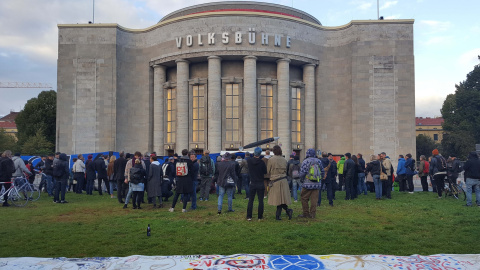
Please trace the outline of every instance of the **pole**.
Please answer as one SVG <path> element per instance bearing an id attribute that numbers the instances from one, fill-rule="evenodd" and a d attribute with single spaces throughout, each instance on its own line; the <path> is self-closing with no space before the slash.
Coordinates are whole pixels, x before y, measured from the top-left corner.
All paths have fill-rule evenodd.
<path id="1" fill-rule="evenodd" d="M 93 0 L 93 18 L 92 23 L 94 23 L 95 14 L 94 9 L 95 4 L 95 0 Z"/>
<path id="2" fill-rule="evenodd" d="M 377 19 L 378 21 L 380 17 L 379 16 L 379 0 L 377 0 Z"/>

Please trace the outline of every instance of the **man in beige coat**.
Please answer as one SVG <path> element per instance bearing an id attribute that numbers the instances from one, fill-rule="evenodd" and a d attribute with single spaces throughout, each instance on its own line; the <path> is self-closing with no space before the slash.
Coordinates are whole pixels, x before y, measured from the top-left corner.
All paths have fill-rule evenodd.
<path id="1" fill-rule="evenodd" d="M 290 220 L 293 214 L 293 210 L 288 208 L 291 203 L 291 199 L 289 187 L 286 175 L 287 165 L 287 161 L 282 155 L 282 151 L 280 146 L 276 145 L 273 148 L 274 156 L 269 159 L 267 166 L 267 172 L 270 176 L 270 188 L 268 194 L 268 204 L 275 206 L 277 206 L 276 215 L 276 220 L 282 220 L 280 219 L 282 209 L 284 209 Z"/>

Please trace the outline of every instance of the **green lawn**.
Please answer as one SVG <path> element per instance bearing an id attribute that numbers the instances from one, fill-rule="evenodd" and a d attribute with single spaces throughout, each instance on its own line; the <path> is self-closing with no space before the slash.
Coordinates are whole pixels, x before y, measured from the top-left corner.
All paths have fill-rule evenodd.
<path id="1" fill-rule="evenodd" d="M 141 210 L 133 210 L 130 204 L 128 209 L 123 209 L 116 199 L 111 199 L 107 194 L 90 196 L 67 193 L 68 204 L 55 204 L 43 193 L 41 199 L 22 208 L 14 207 L 0 207 L 0 222 L 3 234 L 0 249 L 0 257 L 32 256 L 37 257 L 79 257 L 145 255 L 228 254 L 246 253 L 255 254 L 386 254 L 398 255 L 453 253 L 480 253 L 477 239 L 480 223 L 480 207 L 462 207 L 465 202 L 450 198 L 438 199 L 432 192 L 426 193 L 405 194 L 393 193 L 393 200 L 375 201 L 374 194 L 362 195 L 354 201 L 343 201 L 344 192 L 337 192 L 335 207 L 330 207 L 326 201 L 317 210 L 317 219 L 307 220 L 296 218 L 301 212 L 301 203 L 292 203 L 295 218 L 290 222 L 284 214 L 283 221 L 275 221 L 275 206 L 265 205 L 264 222 L 256 221 L 256 204 L 254 204 L 254 219 L 250 222 L 245 220 L 247 201 L 239 194 L 234 201 L 235 213 L 225 213 L 219 216 L 216 212 L 216 196 L 212 195 L 209 202 L 199 202 L 197 211 L 182 213 L 178 203 L 174 213 L 167 212 L 171 202 L 166 202 L 168 207 L 153 210 L 151 205 L 145 204 Z M 146 236 L 147 224 L 151 224 L 152 232 L 151 238 Z M 226 198 L 223 209 L 227 211 Z"/>

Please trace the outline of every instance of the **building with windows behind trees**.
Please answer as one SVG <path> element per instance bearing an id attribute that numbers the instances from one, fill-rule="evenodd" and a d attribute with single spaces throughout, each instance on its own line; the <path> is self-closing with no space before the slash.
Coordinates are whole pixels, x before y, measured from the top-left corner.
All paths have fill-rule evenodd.
<path id="1" fill-rule="evenodd" d="M 96 152 L 109 150 L 142 151 L 155 151 L 161 155 L 170 155 L 185 148 L 218 152 L 222 150 L 236 150 L 243 145 L 277 135 L 285 155 L 295 151 L 303 156 L 308 148 L 322 149 L 333 153 L 360 152 L 367 155 L 384 151 L 393 157 L 398 153 L 415 153 L 415 106 L 413 36 L 413 20 L 380 20 L 354 21 L 339 27 L 325 27 L 314 17 L 302 11 L 282 5 L 256 2 L 216 2 L 188 7 L 168 14 L 155 25 L 144 29 L 130 29 L 114 24 L 77 24 L 59 25 L 57 132 L 57 150 L 68 153 Z M 264 150 L 274 145 L 263 145 Z"/>

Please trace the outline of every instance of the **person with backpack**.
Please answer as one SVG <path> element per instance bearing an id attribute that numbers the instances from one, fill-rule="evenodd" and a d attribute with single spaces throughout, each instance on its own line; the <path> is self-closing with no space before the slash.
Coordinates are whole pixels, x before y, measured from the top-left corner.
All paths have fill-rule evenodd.
<path id="1" fill-rule="evenodd" d="M 128 184 L 128 192 L 125 199 L 125 203 L 123 207 L 124 209 L 128 207 L 127 206 L 132 195 L 134 190 L 132 185 L 131 178 L 131 170 L 135 165 L 137 160 L 140 160 L 140 163 L 146 175 L 146 166 L 143 160 L 142 161 L 142 156 L 141 152 L 137 151 L 136 150 L 133 157 L 132 157 L 127 154 L 127 162 L 125 168 L 125 184 Z M 141 188 L 137 187 L 137 191 Z M 141 192 L 142 194 L 143 192 L 144 188 Z M 139 199 L 143 200 L 143 197 Z M 135 201 L 133 201 L 133 204 L 135 204 Z"/>
<path id="2" fill-rule="evenodd" d="M 306 157 L 301 166 L 300 173 L 300 177 L 303 181 L 301 194 L 302 208 L 303 213 L 297 217 L 304 218 L 316 218 L 316 210 L 318 201 L 319 191 L 321 187 L 321 181 L 324 175 L 324 169 L 320 160 L 321 159 L 316 158 L 315 151 L 313 148 L 309 148 L 306 153 Z"/>
<path id="3" fill-rule="evenodd" d="M 53 170 L 53 175 L 55 179 L 55 187 L 54 198 L 53 202 L 56 203 L 61 203 L 63 204 L 68 202 L 65 199 L 65 195 L 68 177 L 69 177 L 69 173 L 70 171 L 66 153 L 61 153 L 59 156 L 59 161 L 54 165 Z M 61 201 L 59 195 L 61 191 Z"/>
<path id="4" fill-rule="evenodd" d="M 292 160 L 288 165 L 288 176 L 290 177 L 292 184 L 292 189 L 291 191 L 293 199 L 294 197 L 294 202 L 298 202 L 298 189 L 301 185 L 300 176 L 300 167 L 301 165 L 299 160 L 299 156 L 295 155 Z"/>
<path id="5" fill-rule="evenodd" d="M 188 155 L 189 151 L 186 149 L 182 149 L 182 157 L 179 157 L 177 161 L 175 166 L 176 176 L 176 184 L 175 195 L 172 204 L 171 208 L 169 210 L 170 212 L 174 212 L 174 209 L 180 195 L 183 194 L 187 197 L 187 195 L 193 192 L 193 183 L 191 174 L 193 169 L 193 163 Z M 182 200 L 183 205 L 182 212 L 186 213 L 186 209 L 188 201 L 187 199 Z"/>
<path id="6" fill-rule="evenodd" d="M 132 197 L 133 209 L 142 209 L 141 207 L 142 199 L 143 199 L 141 195 L 143 194 L 144 189 L 144 185 L 146 178 L 146 170 L 143 168 L 141 159 L 137 158 L 136 160 L 135 158 L 135 164 L 133 168 L 130 168 L 129 173 L 130 179 L 129 177 L 130 190 L 132 191 L 133 195 Z"/>
<path id="7" fill-rule="evenodd" d="M 408 186 L 408 190 L 410 194 L 413 194 L 414 192 L 413 176 L 416 174 L 415 165 L 415 161 L 410 153 L 408 153 L 407 155 L 406 153 L 405 165 L 406 173 L 405 173 L 407 181 Z"/>
<path id="8" fill-rule="evenodd" d="M 432 152 L 432 159 L 430 163 L 429 173 L 433 176 L 437 189 L 438 198 L 441 199 L 444 188 L 445 183 L 444 181 L 447 174 L 447 162 L 445 158 L 441 155 L 439 153 L 438 149 L 434 149 Z"/>
<path id="9" fill-rule="evenodd" d="M 428 192 L 428 183 L 427 178 L 429 171 L 429 163 L 424 155 L 421 155 L 420 157 L 420 161 L 418 169 L 418 174 L 421 180 L 421 183 L 423 192 Z"/>
<path id="10" fill-rule="evenodd" d="M 167 202 L 169 197 L 173 196 L 172 187 L 174 183 L 175 177 L 175 171 L 174 158 L 175 157 L 171 156 L 169 158 L 165 160 L 164 164 L 162 166 L 163 175 L 162 192 L 163 201 Z"/>
<path id="11" fill-rule="evenodd" d="M 202 201 L 208 201 L 210 189 L 214 173 L 215 173 L 215 164 L 213 160 L 211 159 L 209 150 L 206 150 L 201 158 L 199 162 L 200 168 L 199 167 L 200 173 L 200 189 L 199 200 Z"/>
<path id="12" fill-rule="evenodd" d="M 477 206 L 480 206 L 480 162 L 477 152 L 473 151 L 469 153 L 468 159 L 465 164 L 464 169 L 465 169 L 464 178 L 466 185 L 467 190 L 466 193 L 466 199 L 467 201 L 465 206 L 472 206 L 472 197 L 473 187 L 475 187 L 476 198 L 476 202 Z"/>

